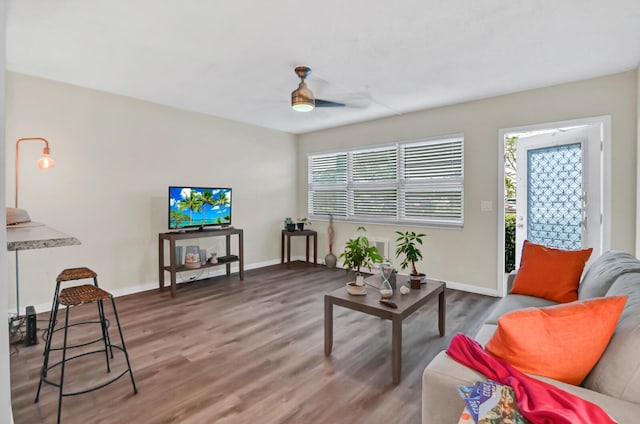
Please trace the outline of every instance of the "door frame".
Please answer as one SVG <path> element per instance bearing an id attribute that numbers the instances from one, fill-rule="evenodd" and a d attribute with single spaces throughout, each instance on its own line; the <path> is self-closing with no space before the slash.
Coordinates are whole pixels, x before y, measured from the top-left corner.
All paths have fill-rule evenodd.
<path id="1" fill-rule="evenodd" d="M 611 243 L 611 122 L 611 115 L 602 115 L 593 117 L 528 125 L 499 129 L 498 152 L 498 199 L 496 203 L 498 207 L 497 221 L 498 227 L 497 266 L 497 295 L 501 297 L 507 294 L 506 280 L 504 276 L 504 255 L 505 231 L 504 227 L 505 217 L 504 207 L 505 183 L 505 162 L 504 158 L 505 136 L 511 133 L 542 130 L 585 125 L 598 125 L 600 129 L 602 154 L 601 159 L 601 197 L 603 214 L 602 219 L 602 247 L 603 251 L 609 250 Z"/>

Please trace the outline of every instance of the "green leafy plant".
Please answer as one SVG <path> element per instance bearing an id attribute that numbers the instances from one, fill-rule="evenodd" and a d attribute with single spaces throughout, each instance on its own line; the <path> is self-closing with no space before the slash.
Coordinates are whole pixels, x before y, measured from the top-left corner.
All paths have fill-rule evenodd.
<path id="1" fill-rule="evenodd" d="M 339 256 L 343 261 L 344 266 L 349 270 L 354 270 L 359 274 L 361 267 L 367 267 L 370 271 L 375 261 L 376 262 L 380 262 L 382 258 L 375 245 L 370 245 L 369 239 L 364 235 L 360 235 L 348 240 L 345 245 L 345 250 Z M 357 232 L 366 232 L 365 228 L 361 226 L 357 228 Z"/>
<path id="2" fill-rule="evenodd" d="M 307 217 L 302 217 L 297 220 L 297 226 L 298 230 L 304 230 L 305 224 L 309 226 L 311 225 L 311 223 Z"/>
<path id="3" fill-rule="evenodd" d="M 398 258 L 404 254 L 404 258 L 400 265 L 403 270 L 407 268 L 411 265 L 412 274 L 417 275 L 419 274 L 416 268 L 416 262 L 422 259 L 422 254 L 419 247 L 423 243 L 422 238 L 427 236 L 426 234 L 418 233 L 411 231 L 402 232 L 396 231 L 398 237 L 396 241 L 398 244 L 395 253 Z"/>
<path id="4" fill-rule="evenodd" d="M 516 213 L 505 213 L 505 272 L 508 273 L 515 269 L 515 257 L 516 249 L 515 245 L 516 235 Z"/>

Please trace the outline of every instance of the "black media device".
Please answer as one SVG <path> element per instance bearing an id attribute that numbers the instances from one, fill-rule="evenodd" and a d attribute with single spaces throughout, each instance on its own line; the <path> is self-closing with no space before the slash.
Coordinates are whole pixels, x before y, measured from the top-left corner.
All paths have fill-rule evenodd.
<path id="1" fill-rule="evenodd" d="M 26 306 L 26 337 L 24 343 L 26 346 L 30 346 L 34 345 L 38 343 L 37 332 L 37 320 L 35 308 L 34 306 Z"/>
<path id="2" fill-rule="evenodd" d="M 238 260 L 238 256 L 236 255 L 228 255 L 224 256 L 221 256 L 217 258 L 217 261 L 220 263 L 224 263 L 237 261 Z"/>

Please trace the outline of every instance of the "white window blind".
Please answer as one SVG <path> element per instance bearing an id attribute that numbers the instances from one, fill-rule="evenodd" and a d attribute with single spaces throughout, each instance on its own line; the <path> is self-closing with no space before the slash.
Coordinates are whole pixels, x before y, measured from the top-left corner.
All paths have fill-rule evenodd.
<path id="1" fill-rule="evenodd" d="M 444 138 L 401 142 L 374 148 L 332 153 L 308 155 L 309 182 L 308 205 L 308 216 L 318 218 L 333 215 L 338 219 L 364 222 L 421 224 L 459 227 L 463 225 L 463 136 Z"/>

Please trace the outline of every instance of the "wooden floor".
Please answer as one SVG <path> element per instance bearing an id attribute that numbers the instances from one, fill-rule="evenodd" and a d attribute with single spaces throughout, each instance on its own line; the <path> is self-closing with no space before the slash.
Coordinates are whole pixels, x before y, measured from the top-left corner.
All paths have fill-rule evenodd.
<path id="1" fill-rule="evenodd" d="M 92 393 L 63 398 L 62 423 L 419 423 L 421 415 L 421 379 L 424 368 L 457 332 L 474 333 L 496 298 L 447 289 L 447 328 L 445 337 L 439 337 L 437 325 L 437 299 L 405 320 L 403 325 L 402 382 L 396 387 L 391 382 L 391 322 L 338 307 L 334 307 L 334 343 L 332 357 L 325 357 L 323 349 L 323 294 L 351 280 L 344 270 L 329 270 L 322 266 L 312 267 L 300 262 L 293 262 L 290 269 L 280 265 L 245 272 L 245 280 L 222 277 L 179 285 L 176 299 L 155 290 L 117 298 L 117 305 L 139 392 L 134 396 L 130 379 L 126 376 L 106 387 Z M 43 385 L 39 403 L 34 403 L 42 357 L 43 343 L 30 347 L 18 346 L 20 351 L 11 355 L 12 406 L 16 424 L 56 423 L 58 388 Z M 90 355 L 70 365 L 65 373 L 65 382 L 76 385 L 91 384 L 104 376 L 104 355 Z M 86 318 L 94 313 L 95 305 L 85 305 L 71 311 L 73 317 Z M 93 330 L 79 326 L 72 329 L 76 336 L 83 337 Z M 40 329 L 45 328 L 48 313 L 38 315 Z M 124 363 L 122 355 L 116 355 L 114 367 L 122 369 Z M 116 338 L 114 321 L 111 317 L 112 338 Z"/>

